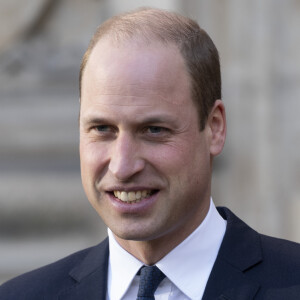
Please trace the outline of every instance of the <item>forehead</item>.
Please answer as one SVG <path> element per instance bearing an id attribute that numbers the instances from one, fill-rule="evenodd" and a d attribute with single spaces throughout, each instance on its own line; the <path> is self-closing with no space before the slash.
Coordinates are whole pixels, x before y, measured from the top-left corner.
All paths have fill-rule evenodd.
<path id="1" fill-rule="evenodd" d="M 173 45 L 164 45 L 158 42 L 146 43 L 131 41 L 124 42 L 117 44 L 108 39 L 104 39 L 99 41 L 93 50 L 87 63 L 82 80 L 82 89 L 81 100 L 83 105 L 87 105 L 96 100 L 98 104 L 123 105 L 131 105 L 133 104 L 153 106 L 160 102 L 168 104 L 185 105 L 193 105 L 190 95 L 190 82 L 184 61 L 177 47 Z"/>

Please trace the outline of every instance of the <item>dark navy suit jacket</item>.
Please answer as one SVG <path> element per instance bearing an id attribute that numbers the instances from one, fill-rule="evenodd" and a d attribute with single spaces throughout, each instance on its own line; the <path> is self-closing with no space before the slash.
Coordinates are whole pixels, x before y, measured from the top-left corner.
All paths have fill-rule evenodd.
<path id="1" fill-rule="evenodd" d="M 239 219 L 227 208 L 217 208 L 223 218 L 227 220 L 226 232 L 218 255 L 210 276 L 202 300 L 209 300 L 217 299 L 222 300 L 248 300 L 252 299 L 277 300 L 300 300 L 300 245 L 295 243 L 258 234 Z M 20 276 L 0 286 L 0 300 L 106 300 L 107 273 L 109 249 L 108 240 L 106 239 L 97 246 L 75 253 L 59 261 L 39 269 Z M 194 278 L 200 281 L 202 278 Z"/>

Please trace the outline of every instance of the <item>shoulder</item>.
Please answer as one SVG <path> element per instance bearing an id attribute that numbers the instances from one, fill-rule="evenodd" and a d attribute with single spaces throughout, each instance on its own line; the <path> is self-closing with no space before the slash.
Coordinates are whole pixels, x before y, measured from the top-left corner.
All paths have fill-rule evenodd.
<path id="1" fill-rule="evenodd" d="M 250 277 L 260 283 L 265 294 L 263 299 L 268 299 L 272 300 L 281 299 L 299 299 L 300 287 L 300 244 L 286 240 L 263 235 L 260 234 L 262 257 L 262 261 L 256 268 L 250 269 L 248 273 Z"/>
<path id="2" fill-rule="evenodd" d="M 24 299 L 28 300 L 43 299 L 53 299 L 56 294 L 74 284 L 74 280 L 70 274 L 75 268 L 87 259 L 93 252 L 102 253 L 108 245 L 107 240 L 104 240 L 102 243 L 96 246 L 85 249 L 72 254 L 62 259 L 50 264 L 24 274 L 8 281 L 0 286 L 0 299 L 7 300 Z"/>
<path id="3" fill-rule="evenodd" d="M 228 208 L 217 208 L 222 217 L 227 220 L 227 228 L 223 243 L 224 243 L 226 256 L 229 257 L 235 256 L 233 259 L 241 265 L 246 261 L 249 263 L 247 272 L 246 273 L 255 277 L 268 285 L 275 285 L 292 283 L 295 284 L 300 284 L 300 244 L 290 241 L 264 235 L 257 232 L 251 228 L 237 217 Z"/>
<path id="4" fill-rule="evenodd" d="M 291 272 L 295 275 L 298 274 L 299 282 L 300 284 L 300 244 L 290 241 L 282 239 L 272 237 L 260 234 L 260 238 L 262 247 L 262 254 L 265 261 L 269 264 L 274 266 L 274 269 L 280 270 L 280 272 L 286 271 Z"/>
<path id="5" fill-rule="evenodd" d="M 221 294 L 226 295 L 226 299 L 238 299 L 245 298 L 253 299 L 255 294 L 255 299 L 270 299 L 274 300 L 289 299 L 299 299 L 300 289 L 300 245 L 293 242 L 263 235 L 254 230 L 232 213 L 229 209 L 222 207 L 218 207 L 219 214 L 227 221 L 226 231 L 216 260 L 208 281 L 206 290 L 205 299 L 213 299 Z"/>

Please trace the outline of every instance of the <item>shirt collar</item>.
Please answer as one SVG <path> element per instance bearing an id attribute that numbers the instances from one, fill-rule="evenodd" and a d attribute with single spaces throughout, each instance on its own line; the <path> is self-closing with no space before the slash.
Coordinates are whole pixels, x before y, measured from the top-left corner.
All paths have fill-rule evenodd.
<path id="1" fill-rule="evenodd" d="M 111 286 L 110 293 L 111 299 L 121 299 L 127 290 L 136 274 L 138 271 L 144 264 L 129 253 L 120 246 L 113 235 L 113 234 L 108 227 L 109 247 L 109 259 L 108 282 L 108 286 Z M 113 288 L 117 286 L 119 288 Z"/>
<path id="2" fill-rule="evenodd" d="M 207 215 L 203 221 L 194 232 L 190 235 L 180 244 L 176 247 L 156 264 L 159 269 L 185 294 L 192 299 L 201 299 L 212 268 L 215 261 L 226 230 L 226 222 L 218 213 L 211 199 L 210 207 Z"/>
<path id="3" fill-rule="evenodd" d="M 206 217 L 195 231 L 157 263 L 156 266 L 185 294 L 192 299 L 201 299 L 209 276 L 218 253 L 226 228 L 226 222 L 218 213 L 211 199 L 210 207 Z M 108 228 L 109 243 L 110 247 L 109 270 L 108 280 L 111 287 L 119 286 L 117 289 L 113 288 L 111 290 L 112 299 L 121 299 L 127 290 L 137 272 L 143 264 L 119 245 L 111 232 Z"/>

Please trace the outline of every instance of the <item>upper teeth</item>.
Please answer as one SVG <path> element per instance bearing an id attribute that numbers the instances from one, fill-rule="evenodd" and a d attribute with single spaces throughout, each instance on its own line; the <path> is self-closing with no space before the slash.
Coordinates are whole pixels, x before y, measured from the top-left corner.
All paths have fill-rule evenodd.
<path id="1" fill-rule="evenodd" d="M 143 190 L 141 191 L 132 191 L 128 192 L 122 191 L 114 191 L 114 196 L 124 202 L 137 202 L 150 195 L 151 191 L 149 190 Z"/>

